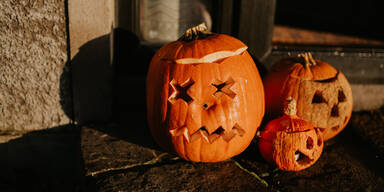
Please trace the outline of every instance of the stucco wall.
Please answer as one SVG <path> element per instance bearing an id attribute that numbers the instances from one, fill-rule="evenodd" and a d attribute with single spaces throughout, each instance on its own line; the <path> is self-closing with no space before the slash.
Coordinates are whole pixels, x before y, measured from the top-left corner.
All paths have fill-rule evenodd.
<path id="1" fill-rule="evenodd" d="M 64 0 L 0 0 L 0 130 L 18 130 L 23 131 L 41 129 L 69 123 L 71 114 L 71 93 L 69 83 L 69 67 L 66 67 L 67 57 L 67 42 L 65 12 L 65 7 Z"/>

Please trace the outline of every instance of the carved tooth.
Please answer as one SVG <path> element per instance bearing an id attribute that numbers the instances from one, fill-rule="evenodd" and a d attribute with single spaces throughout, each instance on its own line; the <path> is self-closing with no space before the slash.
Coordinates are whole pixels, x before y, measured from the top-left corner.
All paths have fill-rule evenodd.
<path id="1" fill-rule="evenodd" d="M 295 157 L 295 159 L 297 162 L 300 156 L 300 153 L 297 153 L 297 151 L 294 155 Z"/>
<path id="2" fill-rule="evenodd" d="M 184 137 L 187 141 L 189 144 L 190 140 L 188 130 L 185 126 L 183 133 Z"/>
<path id="3" fill-rule="evenodd" d="M 185 139 L 189 142 L 190 142 L 190 139 L 187 127 L 185 126 L 183 127 L 170 130 L 169 129 L 169 133 L 173 136 L 179 136 L 183 135 Z"/>
<path id="4" fill-rule="evenodd" d="M 219 138 L 219 137 L 224 135 L 225 133 L 225 131 L 221 126 L 217 128 L 213 133 L 209 135 L 209 139 L 211 143 L 212 143 Z"/>
<path id="5" fill-rule="evenodd" d="M 236 135 L 236 133 L 232 131 L 228 132 L 225 134 L 223 136 L 224 141 L 229 142 L 231 141 L 229 140 L 232 140 Z"/>
<path id="6" fill-rule="evenodd" d="M 203 138 L 209 143 L 211 142 L 209 142 L 208 133 L 207 132 L 203 130 L 199 130 L 202 137 Z"/>
<path id="7" fill-rule="evenodd" d="M 177 136 L 177 129 L 171 129 L 173 130 L 169 130 L 169 133 L 173 136 Z"/>
<path id="8" fill-rule="evenodd" d="M 169 133 L 173 136 L 179 136 L 183 134 L 183 133 L 186 128 L 187 127 L 180 127 L 182 128 L 178 128 L 170 130 L 169 129 Z"/>
<path id="9" fill-rule="evenodd" d="M 190 136 L 190 142 L 193 142 L 197 140 L 202 136 L 199 135 L 201 135 L 199 130 L 197 131 Z"/>
<path id="10" fill-rule="evenodd" d="M 219 134 L 213 134 L 208 137 L 208 138 L 210 142 L 211 143 L 212 143 L 217 140 L 220 136 Z"/>
<path id="11" fill-rule="evenodd" d="M 233 127 L 232 130 L 234 133 L 242 137 L 245 133 L 245 130 L 243 129 L 236 123 Z"/>

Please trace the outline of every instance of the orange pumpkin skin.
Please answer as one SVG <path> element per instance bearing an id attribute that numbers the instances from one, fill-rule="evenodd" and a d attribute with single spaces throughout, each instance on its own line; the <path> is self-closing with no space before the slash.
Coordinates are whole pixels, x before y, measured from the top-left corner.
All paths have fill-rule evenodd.
<path id="1" fill-rule="evenodd" d="M 347 124 L 351 116 L 353 106 L 352 91 L 350 85 L 342 72 L 337 70 L 327 63 L 319 60 L 312 60 L 316 65 L 305 63 L 312 58 L 310 54 L 306 54 L 307 60 L 303 59 L 303 55 L 293 58 L 289 58 L 283 59 L 274 64 L 264 80 L 266 108 L 267 117 L 271 118 L 275 118 L 283 114 L 283 108 L 284 98 L 291 96 L 297 100 L 297 116 L 312 123 L 317 128 L 322 132 L 324 140 L 330 139 L 342 131 Z"/>
<path id="2" fill-rule="evenodd" d="M 245 49 L 240 53 L 209 62 L 199 63 L 189 63 L 189 58 L 203 58 L 207 55 L 221 51 L 235 51 L 246 47 L 242 42 L 230 36 L 219 34 L 213 34 L 204 38 L 186 42 L 181 40 L 169 43 L 161 48 L 152 59 L 147 76 L 147 119 L 152 134 L 156 142 L 165 150 L 175 152 L 184 159 L 197 162 L 213 162 L 222 161 L 237 155 L 247 148 L 255 134 L 264 114 L 264 95 L 262 82 L 254 62 L 251 57 Z M 189 64 L 180 64 L 185 61 Z"/>
<path id="3" fill-rule="evenodd" d="M 273 120 L 269 122 L 260 134 L 259 143 L 259 150 L 264 159 L 270 163 L 275 164 L 279 169 L 289 171 L 298 171 L 309 167 L 315 163 L 319 158 L 323 149 L 323 140 L 319 131 L 313 127 L 313 125 L 309 122 L 301 119 L 294 114 L 285 114 L 281 117 Z"/>

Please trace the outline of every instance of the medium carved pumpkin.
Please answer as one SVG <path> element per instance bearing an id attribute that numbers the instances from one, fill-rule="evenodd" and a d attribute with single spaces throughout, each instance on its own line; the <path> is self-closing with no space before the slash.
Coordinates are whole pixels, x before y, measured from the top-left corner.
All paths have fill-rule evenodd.
<path id="1" fill-rule="evenodd" d="M 300 54 L 295 58 L 289 58 L 283 59 L 274 64 L 270 72 L 264 80 L 266 105 L 268 117 L 272 118 L 280 116 L 283 112 L 284 97 L 291 96 L 297 101 L 297 116 L 312 123 L 315 127 L 320 129 L 326 141 L 338 134 L 347 124 L 351 116 L 353 103 L 352 98 L 352 93 L 350 85 L 344 75 L 327 63 L 319 60 L 314 60 L 309 52 L 304 54 Z"/>
<path id="2" fill-rule="evenodd" d="M 310 122 L 300 119 L 296 114 L 296 102 L 291 96 L 288 100 L 289 104 L 285 111 L 285 114 L 281 117 L 273 120 L 268 123 L 263 131 L 261 132 L 259 140 L 259 149 L 264 159 L 271 163 L 276 165 L 280 170 L 297 171 L 307 168 L 315 163 L 321 155 L 323 148 L 323 140 L 319 131 L 313 127 L 313 126 Z"/>
<path id="3" fill-rule="evenodd" d="M 242 152 L 250 143 L 256 132 L 264 114 L 264 94 L 262 82 L 255 64 L 246 50 L 247 46 L 240 41 L 227 35 L 210 33 L 201 25 L 188 30 L 178 41 L 172 42 L 160 48 L 153 58 L 147 76 L 147 119 L 152 134 L 156 142 L 164 149 L 175 152 L 184 159 L 192 161 L 213 162 L 225 160 Z"/>

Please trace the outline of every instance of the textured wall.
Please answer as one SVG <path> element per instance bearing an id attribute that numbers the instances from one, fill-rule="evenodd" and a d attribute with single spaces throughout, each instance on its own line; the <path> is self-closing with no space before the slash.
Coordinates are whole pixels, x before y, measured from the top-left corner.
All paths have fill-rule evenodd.
<path id="1" fill-rule="evenodd" d="M 66 124 L 70 122 L 71 107 L 69 81 L 69 69 L 66 65 L 67 57 L 67 47 L 64 0 L 0 0 L 0 130 L 19 130 L 23 131 L 47 128 L 59 125 Z"/>

